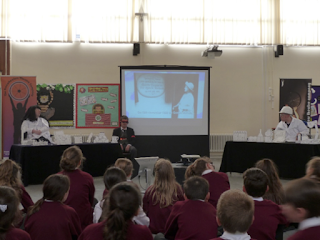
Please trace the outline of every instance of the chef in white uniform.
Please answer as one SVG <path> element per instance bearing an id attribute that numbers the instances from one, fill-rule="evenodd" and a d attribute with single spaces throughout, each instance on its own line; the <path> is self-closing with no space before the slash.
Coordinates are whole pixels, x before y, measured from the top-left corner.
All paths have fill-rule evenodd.
<path id="1" fill-rule="evenodd" d="M 292 117 L 293 113 L 293 112 L 292 108 L 288 106 L 284 106 L 281 110 L 280 112 L 280 116 L 281 120 L 278 124 L 275 130 L 285 130 L 286 132 L 286 141 L 296 141 L 299 133 L 303 135 L 309 134 L 309 130 L 305 124 L 304 123 L 304 122 L 296 118 Z"/>

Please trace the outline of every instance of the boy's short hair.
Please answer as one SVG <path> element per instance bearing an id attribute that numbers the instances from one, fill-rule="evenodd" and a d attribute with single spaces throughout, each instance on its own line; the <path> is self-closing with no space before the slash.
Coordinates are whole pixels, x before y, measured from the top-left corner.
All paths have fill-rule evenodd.
<path id="1" fill-rule="evenodd" d="M 265 172 L 258 168 L 251 168 L 246 170 L 243 174 L 244 184 L 247 194 L 253 197 L 261 197 L 266 193 L 268 184 L 268 177 Z"/>
<path id="2" fill-rule="evenodd" d="M 303 208 L 307 210 L 307 214 L 306 218 L 319 217 L 320 215 L 320 188 L 318 183 L 310 179 L 304 178 L 293 180 L 286 184 L 284 188 L 285 192 L 285 197 L 284 201 L 286 204 L 290 204 L 297 208 Z"/>
<path id="3" fill-rule="evenodd" d="M 132 174 L 133 170 L 133 165 L 131 161 L 132 160 L 130 160 L 126 158 L 118 158 L 115 163 L 115 167 L 117 167 L 121 169 L 125 172 L 126 176 L 130 176 Z"/>
<path id="4" fill-rule="evenodd" d="M 250 227 L 252 223 L 254 214 L 254 203 L 253 199 L 243 192 L 238 190 L 226 190 L 220 197 L 218 201 L 217 208 L 217 216 L 224 230 L 228 232 L 233 234 L 237 232 L 246 233 Z"/>
<path id="5" fill-rule="evenodd" d="M 209 184 L 207 180 L 202 177 L 196 176 L 194 176 L 189 178 L 184 182 L 183 186 L 186 197 L 191 200 L 196 200 L 198 199 L 205 200 L 206 197 L 209 191 Z"/>

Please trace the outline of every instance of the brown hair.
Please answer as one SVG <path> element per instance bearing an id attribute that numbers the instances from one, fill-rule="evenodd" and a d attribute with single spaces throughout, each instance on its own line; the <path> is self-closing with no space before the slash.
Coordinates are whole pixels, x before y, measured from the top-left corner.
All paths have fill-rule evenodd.
<path id="1" fill-rule="evenodd" d="M 185 175 L 185 179 L 187 179 L 192 176 L 201 176 L 203 172 L 207 169 L 207 165 L 208 163 L 211 164 L 210 158 L 206 157 L 202 157 L 198 159 L 193 163 L 186 169 Z"/>
<path id="2" fill-rule="evenodd" d="M 209 184 L 207 180 L 199 176 L 192 176 L 185 181 L 183 185 L 184 192 L 187 198 L 191 200 L 196 200 L 198 199 L 205 200 L 206 197 L 209 191 Z"/>
<path id="3" fill-rule="evenodd" d="M 106 189 L 109 190 L 115 185 L 121 182 L 123 182 L 127 180 L 125 172 L 121 169 L 117 167 L 109 167 L 105 172 L 103 176 L 103 179 Z"/>
<path id="4" fill-rule="evenodd" d="M 115 163 L 115 167 L 117 167 L 123 170 L 125 173 L 127 177 L 131 175 L 132 175 L 133 169 L 133 165 L 131 161 L 132 160 L 130 160 L 126 158 L 118 158 Z"/>
<path id="5" fill-rule="evenodd" d="M 61 157 L 60 164 L 60 168 L 63 170 L 68 171 L 72 171 L 76 169 L 85 159 L 83 156 L 81 149 L 77 146 L 72 146 L 64 150 L 64 151 Z"/>
<path id="6" fill-rule="evenodd" d="M 314 181 L 306 178 L 302 178 L 291 181 L 287 183 L 284 189 L 285 191 L 285 198 L 284 202 L 288 204 L 292 204 L 295 208 L 303 208 L 307 210 L 307 214 L 306 218 L 319 217 L 320 215 L 320 189 L 318 184 Z"/>
<path id="7" fill-rule="evenodd" d="M 20 202 L 17 195 L 16 191 L 12 188 L 7 186 L 0 186 L 0 204 L 4 209 L 0 211 L 0 239 L 3 240 L 7 238 L 5 236 L 7 232 L 12 226 L 12 224 L 16 224 L 17 222 L 20 218 L 20 212 L 18 208 Z"/>
<path id="8" fill-rule="evenodd" d="M 236 190 L 226 190 L 220 197 L 218 201 L 217 208 L 217 216 L 224 230 L 230 233 L 234 233 L 238 232 L 242 233 L 246 233 L 252 223 L 254 214 L 254 203 L 253 199 L 243 192 Z"/>
<path id="9" fill-rule="evenodd" d="M 68 176 L 61 174 L 53 174 L 46 178 L 43 184 L 43 197 L 39 200 L 32 206 L 30 207 L 28 211 L 28 215 L 31 215 L 35 213 L 40 210 L 41 206 L 45 200 L 58 201 L 62 202 L 63 199 L 65 195 L 69 190 L 70 186 L 70 181 Z"/>
<path id="10" fill-rule="evenodd" d="M 20 199 L 21 199 L 22 192 L 21 187 L 22 183 L 21 178 L 21 167 L 15 162 L 12 160 L 8 159 L 6 160 L 2 160 L 0 163 L 0 186 L 7 186 L 11 187 L 17 192 L 19 200 Z"/>
<path id="11" fill-rule="evenodd" d="M 314 157 L 306 164 L 307 168 L 308 169 L 312 170 L 311 175 L 308 175 L 306 176 L 315 180 L 320 181 L 320 157 Z"/>
<path id="12" fill-rule="evenodd" d="M 265 193 L 267 189 L 268 185 L 268 177 L 265 172 L 258 168 L 251 168 L 246 170 L 243 174 L 244 184 L 247 194 L 253 197 L 262 197 Z"/>
<path id="13" fill-rule="evenodd" d="M 278 175 L 278 171 L 277 167 L 274 162 L 270 159 L 262 159 L 255 164 L 255 168 L 256 167 L 260 169 L 266 173 L 269 179 L 269 189 L 263 196 L 264 199 L 270 200 L 274 202 L 279 205 L 283 203 L 284 194 L 283 192 L 283 188 Z"/>
<path id="14" fill-rule="evenodd" d="M 110 191 L 106 200 L 107 204 L 104 204 L 102 215 L 102 219 L 106 219 L 105 225 L 103 231 L 103 235 L 105 240 L 123 240 L 127 239 L 127 232 L 128 222 L 134 217 L 138 210 L 141 203 L 141 195 L 137 189 L 132 183 L 128 182 L 123 182 L 115 185 Z"/>
<path id="15" fill-rule="evenodd" d="M 159 159 L 155 164 L 154 170 L 155 176 L 154 184 L 150 186 L 149 191 L 152 192 L 154 191 L 152 198 L 153 204 L 155 205 L 159 203 L 161 208 L 167 207 L 171 205 L 173 205 L 174 202 L 178 200 L 178 189 L 181 189 L 181 186 L 176 182 L 175 177 L 174 171 L 172 165 L 170 161 L 165 159 Z"/>

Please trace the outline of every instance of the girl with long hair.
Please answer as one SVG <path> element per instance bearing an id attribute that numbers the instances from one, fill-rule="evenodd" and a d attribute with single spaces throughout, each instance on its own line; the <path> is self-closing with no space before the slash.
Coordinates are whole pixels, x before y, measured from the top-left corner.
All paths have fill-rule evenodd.
<path id="1" fill-rule="evenodd" d="M 104 205 L 102 215 L 103 221 L 89 226 L 83 231 L 78 240 L 89 240 L 93 239 L 98 240 L 133 240 L 137 239 L 142 240 L 153 240 L 152 234 L 146 226 L 136 225 L 133 223 L 132 218 L 137 214 L 141 200 L 141 195 L 134 185 L 129 182 L 121 182 L 112 187 L 108 195 L 107 200 Z"/>
<path id="2" fill-rule="evenodd" d="M 18 208 L 20 202 L 18 198 L 17 193 L 13 188 L 5 186 L 0 186 L 0 240 L 13 240 L 17 239 L 22 240 L 31 240 L 30 235 L 26 232 L 18 228 L 15 228 L 14 225 L 21 219 L 20 212 Z"/>
<path id="3" fill-rule="evenodd" d="M 270 159 L 265 159 L 259 160 L 254 166 L 262 170 L 267 174 L 269 182 L 268 187 L 269 185 L 269 187 L 268 191 L 264 194 L 263 199 L 270 200 L 279 205 L 283 203 L 284 198 L 284 194 L 282 185 L 279 178 L 278 173 L 277 167 L 274 162 Z"/>
<path id="4" fill-rule="evenodd" d="M 25 229 L 30 235 L 33 240 L 44 240 L 42 239 L 51 240 L 72 240 L 77 239 L 81 232 L 81 227 L 80 220 L 77 213 L 73 208 L 68 206 L 63 203 L 67 198 L 69 193 L 70 183 L 69 179 L 67 176 L 59 174 L 54 174 L 46 178 L 43 184 L 43 197 L 39 200 L 29 209 L 27 218 L 25 224 Z"/>
<path id="5" fill-rule="evenodd" d="M 201 176 L 206 179 L 209 183 L 209 190 L 210 194 L 209 203 L 213 205 L 216 208 L 218 200 L 219 199 L 221 194 L 226 191 L 230 189 L 230 185 L 228 177 L 226 173 L 219 172 L 215 172 L 215 170 L 209 158 L 205 157 L 203 157 L 198 159 L 187 168 L 185 175 L 185 179 L 187 179 L 192 176 Z"/>
<path id="6" fill-rule="evenodd" d="M 63 170 L 59 173 L 65 175 L 69 177 L 70 181 L 70 189 L 68 198 L 66 199 L 65 203 L 75 209 L 79 216 L 81 221 L 82 229 L 83 229 L 90 224 L 93 223 L 93 207 L 92 209 L 94 198 L 95 188 L 93 179 L 91 175 L 81 170 L 82 163 L 84 159 L 82 152 L 80 148 L 76 146 L 73 146 L 66 149 L 63 153 L 60 162 L 60 168 Z"/>
<path id="7" fill-rule="evenodd" d="M 155 176 L 154 184 L 149 187 L 146 191 L 143 200 L 143 209 L 149 218 L 150 222 L 149 228 L 153 234 L 164 233 L 165 229 L 165 225 L 173 206 L 176 201 L 183 201 L 184 199 L 183 192 L 181 186 L 176 182 L 175 177 L 174 171 L 172 165 L 170 161 L 165 159 L 159 159 L 155 164 L 154 170 Z"/>

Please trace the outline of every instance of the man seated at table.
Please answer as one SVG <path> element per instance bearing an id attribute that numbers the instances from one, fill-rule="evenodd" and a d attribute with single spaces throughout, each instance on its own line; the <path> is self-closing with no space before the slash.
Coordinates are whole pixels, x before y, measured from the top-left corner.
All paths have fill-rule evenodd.
<path id="1" fill-rule="evenodd" d="M 278 124 L 275 130 L 285 130 L 286 132 L 286 141 L 296 141 L 297 139 L 298 134 L 308 134 L 309 130 L 304 123 L 304 122 L 296 118 L 292 117 L 293 113 L 293 112 L 292 108 L 288 106 L 284 106 L 279 113 L 280 113 L 280 116 L 281 120 Z"/>

